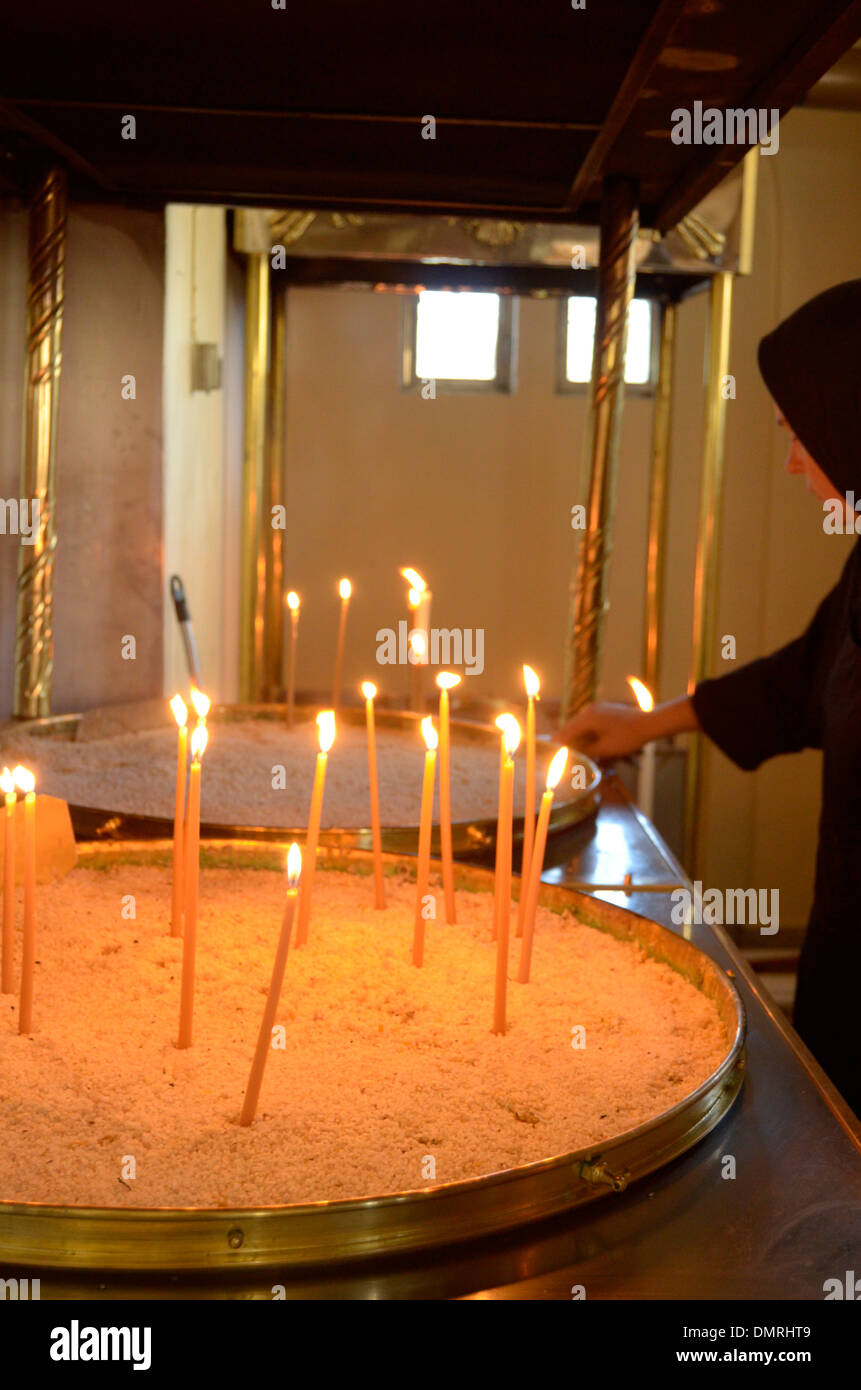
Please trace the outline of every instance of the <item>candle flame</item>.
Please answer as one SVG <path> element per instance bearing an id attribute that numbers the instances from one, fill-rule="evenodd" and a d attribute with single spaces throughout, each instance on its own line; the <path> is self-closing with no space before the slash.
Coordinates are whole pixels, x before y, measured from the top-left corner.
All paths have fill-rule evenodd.
<path id="1" fill-rule="evenodd" d="M 13 771 L 13 778 L 19 790 L 25 793 L 32 793 L 35 788 L 35 775 L 29 770 L 18 764 Z"/>
<path id="2" fill-rule="evenodd" d="M 411 609 L 417 609 L 422 601 L 423 589 L 416 587 L 411 587 L 408 592 L 408 604 Z"/>
<path id="3" fill-rule="evenodd" d="M 297 886 L 300 878 L 302 867 L 302 856 L 298 843 L 292 842 L 286 855 L 286 867 L 288 890 L 294 890 Z"/>
<path id="4" fill-rule="evenodd" d="M 651 711 L 654 706 L 654 699 L 648 688 L 640 680 L 630 675 L 627 680 L 634 694 L 640 709 L 645 712 Z"/>
<path id="5" fill-rule="evenodd" d="M 442 690 L 449 690 L 454 688 L 461 683 L 462 678 L 459 674 L 452 672 L 440 672 L 436 678 L 436 684 Z"/>
<path id="6" fill-rule="evenodd" d="M 405 578 L 410 586 L 410 590 L 411 594 L 416 591 L 420 595 L 427 587 L 425 580 L 415 569 L 408 567 L 400 570 L 400 574 Z"/>
<path id="7" fill-rule="evenodd" d="M 512 757 L 520 743 L 521 731 L 519 723 L 512 714 L 506 713 L 498 717 L 495 722 L 502 734 L 503 746 L 507 757 Z"/>
<path id="8" fill-rule="evenodd" d="M 290 590 L 286 596 L 286 601 L 289 609 L 293 612 L 299 611 L 300 605 L 300 598 L 297 592 Z"/>
<path id="9" fill-rule="evenodd" d="M 421 720 L 422 731 L 424 738 L 427 750 L 432 751 L 436 750 L 438 745 L 438 736 L 431 717 L 427 716 Z"/>
<path id="10" fill-rule="evenodd" d="M 346 600 L 350 598 L 352 590 L 351 581 L 346 578 L 342 578 L 339 583 L 339 593 L 342 600 Z"/>
<path id="11" fill-rule="evenodd" d="M 366 700 L 373 700 L 377 693 L 377 687 L 371 682 L 366 681 L 362 683 L 361 689 L 362 693 Z"/>
<path id="12" fill-rule="evenodd" d="M 529 699 L 533 699 L 538 696 L 540 688 L 540 681 L 537 675 L 532 668 L 525 664 L 522 667 L 526 693 Z"/>
<path id="13" fill-rule="evenodd" d="M 198 724 L 192 732 L 191 741 L 191 746 L 192 758 L 198 762 L 201 760 L 206 748 L 208 740 L 208 732 L 204 724 Z"/>
<path id="14" fill-rule="evenodd" d="M 416 658 L 420 660 L 424 657 L 427 647 L 427 642 L 425 634 L 420 630 L 416 630 L 410 633 L 409 644 Z"/>
<path id="15" fill-rule="evenodd" d="M 333 710 L 319 712 L 316 719 L 319 731 L 319 745 L 321 753 L 327 753 L 333 745 L 335 737 L 335 714 Z"/>
<path id="16" fill-rule="evenodd" d="M 546 779 L 546 786 L 547 790 L 551 791 L 555 789 L 562 777 L 567 763 L 569 754 L 567 748 L 562 747 L 557 750 L 549 766 Z"/>
<path id="17" fill-rule="evenodd" d="M 177 724 L 179 728 L 184 728 L 187 723 L 188 710 L 186 705 L 180 694 L 176 694 L 170 701 L 170 707 L 174 715 Z"/>
<path id="18" fill-rule="evenodd" d="M 4 767 L 2 773 L 0 773 L 0 790 L 7 796 L 13 794 L 15 790 L 15 779 L 13 774 L 8 767 Z"/>
<path id="19" fill-rule="evenodd" d="M 191 687 L 190 696 L 192 705 L 199 720 L 205 719 L 210 710 L 211 702 L 208 696 L 195 687 Z"/>

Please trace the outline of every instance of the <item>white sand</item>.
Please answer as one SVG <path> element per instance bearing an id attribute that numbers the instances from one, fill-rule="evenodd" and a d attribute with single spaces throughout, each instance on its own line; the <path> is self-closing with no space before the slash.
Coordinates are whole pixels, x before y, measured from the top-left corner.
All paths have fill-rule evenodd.
<path id="1" fill-rule="evenodd" d="M 181 942 L 166 935 L 171 881 L 167 869 L 119 865 L 106 869 L 81 868 L 39 894 L 34 1036 L 18 1036 L 16 996 L 0 996 L 0 1104 L 4 1120 L 0 1159 L 0 1199 L 118 1206 L 275 1204 L 378 1194 L 430 1185 L 422 1170 L 428 1155 L 436 1161 L 436 1182 L 463 1179 L 597 1143 L 673 1106 L 713 1072 L 729 1045 L 714 1006 L 672 969 L 641 956 L 636 948 L 546 909 L 539 910 L 531 984 L 509 986 L 509 1032 L 502 1038 L 491 1033 L 494 962 L 488 895 L 460 893 L 458 927 L 429 922 L 423 969 L 410 964 L 414 885 L 389 879 L 389 909 L 374 911 L 372 880 L 340 872 L 318 871 L 309 944 L 290 953 L 278 1021 L 286 1027 L 286 1049 L 270 1051 L 256 1121 L 247 1129 L 237 1123 L 268 984 L 283 900 L 283 876 L 276 872 L 203 867 L 194 1047 L 176 1050 Z M 134 894 L 137 920 L 122 919 L 122 898 Z M 585 1050 L 570 1046 L 573 1026 L 586 1026 Z M 121 1182 L 123 1162 L 134 1157 L 137 1177 Z"/>
<path id="2" fill-rule="evenodd" d="M 202 778 L 202 819 L 210 824 L 300 827 L 307 823 L 318 743 L 314 722 L 288 729 L 278 721 L 211 722 Z M 24 762 L 36 771 L 39 790 L 65 799 L 70 804 L 169 818 L 173 816 L 177 733 L 168 727 L 75 743 L 9 731 L 0 750 L 0 763 Z M 420 734 L 377 729 L 380 812 L 383 826 L 418 825 L 425 748 Z M 370 824 L 366 735 L 362 727 L 342 724 L 328 761 L 322 823 L 324 827 L 366 827 Z M 497 749 L 470 742 L 454 742 L 452 752 L 452 812 L 453 820 L 492 819 L 497 813 L 499 758 Z M 517 757 L 515 813 L 523 814 L 525 758 Z M 539 754 L 539 796 L 555 747 L 545 746 Z M 286 786 L 273 788 L 274 768 L 284 767 Z M 570 784 L 562 783 L 556 801 L 571 799 Z M 437 777 L 436 823 L 439 818 Z"/>

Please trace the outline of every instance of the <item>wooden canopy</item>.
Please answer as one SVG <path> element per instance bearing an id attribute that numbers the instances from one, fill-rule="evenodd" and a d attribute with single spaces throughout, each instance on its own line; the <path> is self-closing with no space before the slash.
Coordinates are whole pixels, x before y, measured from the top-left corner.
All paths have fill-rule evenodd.
<path id="1" fill-rule="evenodd" d="M 125 7 L 108 0 L 21 6 L 5 22 L 0 121 L 0 190 L 28 192 L 47 155 L 69 165 L 74 195 L 129 202 L 183 200 L 359 210 L 424 211 L 555 221 L 598 222 L 602 181 L 620 173 L 639 183 L 641 224 L 664 229 L 674 226 L 744 153 L 744 145 L 675 145 L 670 138 L 672 110 L 693 105 L 788 110 L 861 34 L 860 0 L 780 0 L 780 5 L 738 0 L 590 0 L 580 9 L 565 0 L 532 4 L 441 0 L 430 7 L 386 0 L 370 5 L 297 3 L 197 4 L 160 0 Z M 122 138 L 123 116 L 135 116 L 135 139 Z M 423 116 L 435 117 L 435 139 L 422 138 Z"/>

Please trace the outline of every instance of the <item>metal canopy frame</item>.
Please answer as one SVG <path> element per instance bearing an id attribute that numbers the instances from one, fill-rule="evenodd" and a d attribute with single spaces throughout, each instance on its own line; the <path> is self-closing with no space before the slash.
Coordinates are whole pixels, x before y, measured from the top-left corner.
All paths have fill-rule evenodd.
<path id="1" fill-rule="evenodd" d="M 41 14 L 21 9 L 7 25 L 7 73 L 0 98 L 1 192 L 31 198 L 28 398 L 22 455 L 22 494 L 39 496 L 44 518 L 37 546 L 20 556 L 14 713 L 23 718 L 47 714 L 51 703 L 55 453 L 67 181 L 73 197 L 160 207 L 168 200 L 235 204 L 266 218 L 266 208 L 285 208 L 290 229 L 324 215 L 341 229 L 394 212 L 459 227 L 483 246 L 471 255 L 399 256 L 390 245 L 383 257 L 292 253 L 283 277 L 291 285 L 370 283 L 392 287 L 498 288 L 509 294 L 595 293 L 599 306 L 587 449 L 590 529 L 579 554 L 566 687 L 569 711 L 593 697 L 598 684 L 624 383 L 618 370 L 631 294 L 644 293 L 660 301 L 665 338 L 653 440 L 646 615 L 646 669 L 659 678 L 661 565 L 671 392 L 673 305 L 708 280 L 712 281 L 712 338 L 729 338 L 729 276 L 744 270 L 699 211 L 746 153 L 745 145 L 678 146 L 668 138 L 674 109 L 700 88 L 715 107 L 787 112 L 861 35 L 861 0 L 829 0 L 772 14 L 740 0 L 719 4 L 626 0 L 624 23 L 595 6 L 577 15 L 577 36 L 557 16 L 536 13 L 525 40 L 521 14 L 500 10 L 495 38 L 499 52 L 525 64 L 523 81 L 502 89 L 479 32 L 464 34 L 460 7 L 445 3 L 431 28 L 390 1 L 379 7 L 390 43 L 382 46 L 364 15 L 344 16 L 348 34 L 323 70 L 301 61 L 310 47 L 328 40 L 328 20 L 312 11 L 236 24 L 233 16 L 214 14 L 204 33 L 168 0 L 122 14 L 98 0 L 89 1 L 47 27 Z M 260 521 L 280 495 L 284 413 L 272 372 L 282 373 L 285 296 L 271 270 L 266 240 L 249 254 L 241 601 L 241 697 L 270 695 L 277 680 L 281 625 L 281 552 Z M 723 419 L 711 381 L 698 554 L 693 672 L 705 671 L 718 552 L 709 519 L 719 513 Z M 601 224 L 601 243 L 590 269 L 573 271 L 552 257 L 512 252 L 525 227 L 568 228 L 577 216 L 587 228 Z M 651 264 L 641 283 L 637 226 L 651 225 L 659 252 L 671 248 L 667 265 Z M 431 117 L 407 108 L 432 72 L 440 110 Z M 688 811 L 699 798 L 701 757 L 695 750 Z M 131 147 L 119 135 L 132 111 L 142 138 Z M 445 62 L 451 45 L 468 44 L 459 64 Z M 434 141 L 423 142 L 421 125 L 434 121 Z M 672 275 L 687 255 L 689 279 Z"/>

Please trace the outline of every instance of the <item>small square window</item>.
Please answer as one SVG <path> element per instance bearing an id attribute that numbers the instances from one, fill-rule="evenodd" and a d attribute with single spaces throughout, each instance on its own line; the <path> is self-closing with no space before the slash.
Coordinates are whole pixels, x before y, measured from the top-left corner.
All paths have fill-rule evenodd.
<path id="1" fill-rule="evenodd" d="M 560 329 L 558 389 L 562 391 L 578 391 L 588 386 L 591 378 L 596 319 L 596 301 L 594 297 L 570 296 L 560 303 Z M 629 307 L 625 376 L 626 386 L 645 394 L 655 389 L 656 349 L 655 338 L 656 318 L 651 300 L 634 297 Z"/>
<path id="2" fill-rule="evenodd" d="M 423 291 L 406 301 L 404 327 L 403 384 L 406 388 L 425 387 L 431 382 L 440 390 L 511 391 L 513 306 L 512 298 L 494 293 L 469 291 Z"/>

